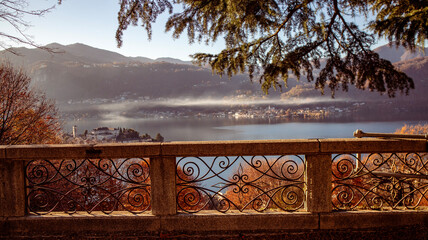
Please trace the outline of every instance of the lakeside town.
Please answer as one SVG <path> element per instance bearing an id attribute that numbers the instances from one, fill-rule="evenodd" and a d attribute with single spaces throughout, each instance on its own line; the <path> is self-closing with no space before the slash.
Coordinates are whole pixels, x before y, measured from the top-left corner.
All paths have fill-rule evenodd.
<path id="1" fill-rule="evenodd" d="M 77 121 L 88 119 L 100 119 L 103 115 L 114 112 L 118 116 L 129 118 L 156 119 L 194 118 L 211 119 L 273 119 L 294 121 L 333 121 L 350 119 L 373 120 L 392 120 L 399 119 L 404 116 L 407 118 L 417 118 L 425 112 L 419 110 L 420 106 L 406 106 L 406 103 L 401 104 L 391 101 L 378 102 L 362 101 L 339 101 L 312 102 L 293 103 L 289 104 L 285 101 L 278 100 L 262 101 L 255 101 L 251 99 L 247 101 L 243 100 L 239 102 L 230 101 L 229 105 L 227 101 L 210 103 L 202 100 L 187 100 L 189 102 L 177 104 L 178 100 L 161 98 L 157 99 L 151 99 L 147 97 L 140 97 L 137 99 L 129 99 L 122 95 L 119 99 L 89 99 L 78 101 L 69 101 L 61 106 L 61 115 L 64 120 Z"/>
<path id="2" fill-rule="evenodd" d="M 330 101 L 313 103 L 309 102 L 298 104 L 281 104 L 281 102 L 267 101 L 254 104 L 249 101 L 234 102 L 230 100 L 230 104 L 207 104 L 202 101 L 196 101 L 192 104 L 179 104 L 172 99 L 129 99 L 122 96 L 120 99 L 89 99 L 76 102 L 69 102 L 62 106 L 61 117 L 63 121 L 68 123 L 69 132 L 73 125 L 77 125 L 81 134 L 77 134 L 76 126 L 72 128 L 74 133 L 66 133 L 64 139 L 69 143 L 85 144 L 119 142 L 123 143 L 138 142 L 162 142 L 165 138 L 160 134 L 155 132 L 161 132 L 167 136 L 167 141 L 171 141 L 171 129 L 164 129 L 159 125 L 155 127 L 144 125 L 130 124 L 134 129 L 130 128 L 129 121 L 149 121 L 153 123 L 163 121 L 176 123 L 182 121 L 216 121 L 226 125 L 230 124 L 234 125 L 258 123 L 309 122 L 342 122 L 365 121 L 393 121 L 402 119 L 415 120 L 426 119 L 426 111 L 419 111 L 417 105 L 408 106 L 404 103 L 399 105 L 392 101 L 387 101 L 380 103 L 375 103 L 367 101 Z M 120 119 L 122 127 L 110 128 L 111 124 Z M 144 132 L 150 132 L 154 137 L 147 133 L 141 134 L 137 131 Z M 101 104 L 92 104 L 100 101 L 104 102 Z"/>

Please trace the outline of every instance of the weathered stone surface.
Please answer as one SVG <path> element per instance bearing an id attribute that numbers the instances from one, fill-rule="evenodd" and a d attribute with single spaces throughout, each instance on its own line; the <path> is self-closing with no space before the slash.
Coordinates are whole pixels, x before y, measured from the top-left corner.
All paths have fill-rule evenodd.
<path id="1" fill-rule="evenodd" d="M 317 140 L 256 140 L 252 141 L 224 141 L 206 142 L 202 141 L 194 142 L 178 142 L 162 143 L 162 154 L 170 156 L 231 156 L 254 155 L 280 155 L 295 154 L 314 153 L 319 151 L 319 145 Z"/>
<path id="2" fill-rule="evenodd" d="M 159 156 L 161 153 L 161 143 L 130 143 L 120 144 L 114 143 L 116 144 L 100 144 L 92 146 L 94 150 L 99 152 L 99 157 L 104 158 L 126 158 L 139 157 L 141 158 L 146 157 Z"/>
<path id="3" fill-rule="evenodd" d="M 8 159 L 48 159 L 93 158 L 118 158 L 141 157 L 159 156 L 161 143 L 139 143 L 119 144 L 115 143 L 115 144 L 82 145 L 58 144 L 60 145 L 18 145 L 5 147 L 5 154 Z M 1 148 L 0 153 L 1 155 Z"/>
<path id="4" fill-rule="evenodd" d="M 427 152 L 427 140 L 393 139 L 383 139 L 373 138 L 361 139 L 345 138 L 343 139 L 320 139 L 320 151 L 323 153 L 374 153 L 397 152 Z"/>
<path id="5" fill-rule="evenodd" d="M 226 156 L 249 155 L 285 155 L 289 154 L 338 153 L 401 152 L 427 152 L 427 140 L 367 139 L 299 139 L 297 140 L 263 140 L 241 141 L 209 141 L 187 142 L 148 143 L 112 144 L 82 145 L 29 145 L 9 146 L 0 148 L 0 157 L 3 156 L 9 159 L 44 159 L 67 158 L 80 158 L 97 157 L 108 158 L 131 157 L 151 157 L 163 155 L 166 156 Z"/>
<path id="6" fill-rule="evenodd" d="M 141 232 L 155 234 L 160 230 L 160 221 L 159 217 L 148 215 L 133 216 L 128 214 L 124 216 L 93 216 L 89 215 L 85 216 L 30 216 L 22 218 L 10 218 L 5 221 L 0 221 L 0 227 L 1 235 L 17 236 L 69 236 L 75 235 L 100 236 L 111 235 L 115 233 L 127 232 L 129 234 L 133 232 L 137 233 Z"/>
<path id="7" fill-rule="evenodd" d="M 86 150 L 91 149 L 91 145 L 82 145 L 60 144 L 58 145 L 20 145 L 8 146 L 6 149 L 6 155 L 7 159 L 43 159 L 62 159 L 69 158 L 67 159 L 76 158 L 86 158 Z"/>
<path id="8" fill-rule="evenodd" d="M 0 217 L 21 216 L 25 216 L 25 193 L 24 166 L 24 161 L 17 161 L 5 160 L 1 159 L 0 162 Z"/>
<path id="9" fill-rule="evenodd" d="M 337 212 L 326 214 L 320 214 L 320 229 L 353 229 L 376 228 L 396 227 L 403 226 L 420 225 L 428 227 L 428 211 L 415 211 L 410 210 L 406 211 L 366 211 L 344 212 Z"/>
<path id="10" fill-rule="evenodd" d="M 375 239 L 380 236 L 373 234 L 379 230 L 389 236 L 394 236 L 393 232 L 409 234 L 404 239 L 427 239 L 428 219 L 428 211 L 407 210 L 403 211 L 369 211 L 331 212 L 331 154 L 336 153 L 427 152 L 427 142 L 423 140 L 346 139 L 324 139 L 320 140 L 281 140 L 247 141 L 193 142 L 138 144 L 65 145 L 0 146 L 0 239 L 36 237 L 67 238 L 71 236 L 81 236 L 89 238 L 115 239 L 121 236 L 128 239 L 163 238 L 187 236 L 204 238 L 206 236 L 228 236 L 239 237 L 243 236 L 268 238 L 279 239 L 297 236 L 327 238 L 334 236 L 348 237 L 359 236 L 371 236 Z M 253 214 L 255 213 L 232 213 L 222 214 L 210 211 L 197 214 L 176 214 L 176 157 L 187 156 L 284 155 L 288 154 L 306 154 L 307 170 L 307 212 Z M 25 216 L 24 159 L 64 159 L 90 157 L 114 158 L 131 157 L 150 157 L 151 179 L 152 214 L 133 215 L 128 213 L 121 216 L 114 214 L 107 216 L 99 216 L 95 214 L 78 214 L 70 216 L 66 214 L 53 214 L 45 216 Z M 414 232 L 422 228 L 421 234 Z"/>
<path id="11" fill-rule="evenodd" d="M 183 214 L 161 217 L 144 214 L 137 215 L 125 214 L 121 216 L 114 215 L 110 216 L 102 216 L 85 214 L 77 216 L 61 215 L 36 216 L 0 218 L 0 239 L 137 239 L 235 239 L 239 238 L 250 239 L 410 239 L 428 239 L 428 223 L 427 218 L 428 212 L 414 211 L 399 211 L 387 212 L 361 211 L 357 212 L 325 213 L 315 214 L 298 212 L 294 213 L 262 214 L 216 214 L 211 212 L 191 215 Z"/>
<path id="12" fill-rule="evenodd" d="M 177 213 L 176 200 L 176 157 L 165 157 L 161 158 L 152 158 L 150 161 L 151 192 L 151 199 L 152 213 L 156 215 L 162 216 L 167 215 L 172 215 Z"/>
<path id="13" fill-rule="evenodd" d="M 5 159 L 6 157 L 6 147 L 8 146 L 0 145 L 0 162 L 1 160 L 1 159 Z"/>
<path id="14" fill-rule="evenodd" d="M 332 177 L 331 164 L 331 154 L 319 154 L 315 155 L 311 154 L 306 156 L 306 174 L 307 190 L 306 207 L 307 211 L 315 213 L 331 212 L 332 208 L 331 197 L 332 189 L 332 185 L 331 181 Z"/>
<path id="15" fill-rule="evenodd" d="M 169 216 L 161 218 L 162 231 L 171 232 L 198 232 L 221 231 L 260 231 L 273 230 L 296 229 L 314 229 L 318 228 L 318 215 L 307 213 L 290 213 L 274 214 L 243 214 L 207 214 L 183 215 Z"/>

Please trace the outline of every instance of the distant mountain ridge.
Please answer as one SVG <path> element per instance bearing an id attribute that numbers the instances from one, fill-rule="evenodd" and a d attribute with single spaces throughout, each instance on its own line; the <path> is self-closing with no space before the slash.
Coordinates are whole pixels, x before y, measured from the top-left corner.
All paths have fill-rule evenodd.
<path id="1" fill-rule="evenodd" d="M 13 64 L 24 67 L 32 79 L 32 84 L 44 92 L 48 97 L 61 101 L 101 98 L 110 99 L 125 96 L 131 98 L 143 97 L 148 98 L 199 97 L 220 97 L 235 95 L 235 91 L 242 91 L 261 92 L 259 85 L 251 83 L 246 75 L 235 76 L 229 81 L 227 77 L 221 78 L 217 75 L 213 75 L 210 69 L 193 65 L 191 62 L 167 57 L 155 59 L 143 57 L 126 57 L 118 53 L 92 47 L 79 43 L 64 46 L 57 43 L 53 43 L 46 46 L 59 53 L 51 53 L 38 49 L 17 48 L 13 50 L 21 55 L 14 55 L 7 51 L 0 51 L 0 58 L 9 60 Z"/>
<path id="2" fill-rule="evenodd" d="M 12 48 L 18 55 L 13 54 L 7 51 L 0 51 L 0 58 L 7 59 L 16 65 L 26 66 L 34 64 L 40 61 L 54 61 L 58 63 L 71 62 L 77 62 L 90 64 L 97 63 L 117 63 L 138 62 L 145 63 L 164 62 L 180 64 L 187 64 L 191 65 L 192 61 L 185 61 L 178 59 L 166 57 L 156 59 L 152 59 L 145 57 L 128 57 L 112 51 L 92 47 L 81 43 L 77 43 L 68 45 L 62 45 L 58 43 L 52 43 L 44 46 L 51 49 L 54 53 L 50 53 L 44 50 L 39 49 L 17 48 Z"/>
<path id="3" fill-rule="evenodd" d="M 13 48 L 14 51 L 18 53 L 19 56 L 12 54 L 7 51 L 0 51 L 0 58 L 7 59 L 13 63 L 18 65 L 25 66 L 31 65 L 39 61 L 53 61 L 61 63 L 68 62 L 78 62 L 90 64 L 95 63 L 121 63 L 134 62 L 147 63 L 164 62 L 178 64 L 185 64 L 192 65 L 192 61 L 185 61 L 178 59 L 167 57 L 152 59 L 143 56 L 133 57 L 128 57 L 112 51 L 97 48 L 80 43 L 76 43 L 68 45 L 62 45 L 58 43 L 52 43 L 45 46 L 57 53 L 50 53 L 44 50 L 39 49 L 17 48 Z M 425 48 L 423 51 L 419 49 L 414 52 L 408 50 L 401 46 L 397 47 L 387 44 L 373 50 L 378 53 L 381 57 L 390 61 L 393 63 L 427 56 L 428 48 Z"/>
<path id="4" fill-rule="evenodd" d="M 388 44 L 377 48 L 373 50 L 374 52 L 378 53 L 380 57 L 388 60 L 393 63 L 401 61 L 411 60 L 411 59 L 423 57 L 428 56 L 428 48 L 424 48 L 423 50 L 419 49 L 418 49 L 413 52 L 401 46 L 397 47 L 393 45 Z"/>
<path id="5" fill-rule="evenodd" d="M 137 97 L 142 96 L 146 98 L 211 97 L 221 98 L 240 95 L 263 95 L 260 86 L 256 81 L 253 85 L 246 74 L 235 76 L 230 79 L 213 75 L 210 69 L 193 65 L 189 62 L 167 57 L 155 59 L 143 57 L 127 57 L 115 52 L 96 48 L 80 43 L 65 45 L 53 43 L 46 46 L 60 53 L 51 53 L 38 49 L 17 48 L 13 49 L 21 55 L 14 55 L 7 51 L 0 51 L 0 59 L 6 59 L 13 63 L 26 69 L 33 80 L 33 84 L 46 93 L 48 97 L 61 101 L 77 99 L 104 98 L 112 98 L 125 95 Z M 426 92 L 428 92 L 428 56 L 424 56 L 424 52 L 411 52 L 401 48 L 392 47 L 385 45 L 374 50 L 382 57 L 394 62 L 394 65 L 414 79 L 416 89 L 409 92 L 412 99 L 426 99 Z M 270 91 L 269 96 L 277 97 L 282 94 L 285 98 L 304 97 L 321 97 L 330 98 L 328 89 L 325 96 L 321 96 L 320 92 L 314 89 L 313 83 L 308 83 L 303 78 L 299 83 L 292 76 L 288 81 L 288 88 L 283 88 L 283 92 Z M 337 92 L 336 96 L 355 100 L 360 99 L 388 99 L 376 93 L 350 88 L 349 92 Z"/>

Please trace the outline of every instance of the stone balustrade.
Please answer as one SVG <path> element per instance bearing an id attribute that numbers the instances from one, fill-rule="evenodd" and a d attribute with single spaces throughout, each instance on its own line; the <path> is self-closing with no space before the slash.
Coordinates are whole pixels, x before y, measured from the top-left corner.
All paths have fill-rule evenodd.
<path id="1" fill-rule="evenodd" d="M 325 232 L 340 229 L 364 229 L 393 227 L 399 229 L 417 226 L 422 229 L 428 228 L 428 152 L 426 140 L 397 139 L 300 139 L 289 140 L 140 143 L 126 144 L 0 146 L 0 237 L 28 236 L 67 236 L 73 233 L 98 235 L 135 234 L 139 236 L 178 236 L 182 234 L 207 234 L 218 235 L 219 230 L 229 234 L 252 234 L 266 232 L 286 235 L 290 232 L 313 231 Z"/>

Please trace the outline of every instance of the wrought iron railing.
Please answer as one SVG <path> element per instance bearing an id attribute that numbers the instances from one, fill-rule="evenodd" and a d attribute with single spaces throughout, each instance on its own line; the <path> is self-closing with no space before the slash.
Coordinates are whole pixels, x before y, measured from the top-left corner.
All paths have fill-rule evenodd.
<path id="1" fill-rule="evenodd" d="M 80 211 L 84 211 L 88 213 L 95 211 L 101 211 L 107 214 L 117 211 L 126 211 L 134 213 L 140 213 L 150 209 L 150 190 L 149 163 L 148 159 L 140 158 L 127 158 L 125 159 L 85 159 L 77 160 L 73 159 L 55 160 L 31 160 L 26 164 L 25 175 L 27 183 L 27 206 L 29 212 L 39 214 L 46 214 L 52 212 L 65 212 L 70 214 Z"/>
<path id="2" fill-rule="evenodd" d="M 160 216 L 177 214 L 177 212 L 194 213 L 204 211 L 232 212 L 259 212 L 263 213 L 297 211 L 321 213 L 337 210 L 384 209 L 425 209 L 428 204 L 428 171 L 427 140 L 339 139 L 313 139 L 309 140 L 285 140 L 153 143 L 96 145 L 0 146 L 1 181 L 0 216 L 23 216 L 27 214 L 45 214 L 55 212 L 64 212 L 70 214 L 78 212 L 111 214 L 115 212 L 146 213 Z"/>
<path id="3" fill-rule="evenodd" d="M 370 154 L 357 155 L 347 154 L 336 155 L 333 159 L 332 164 L 333 183 L 332 200 L 335 209 L 342 210 L 371 209 L 414 209 L 428 206 L 428 153 L 372 153 Z"/>
<path id="4" fill-rule="evenodd" d="M 304 179 L 305 167 L 305 163 L 304 156 L 234 156 L 232 157 L 216 157 L 212 158 L 190 157 L 180 158 L 177 162 L 177 204 L 179 211 L 190 213 L 194 213 L 203 210 L 216 210 L 220 212 L 227 212 L 231 210 L 237 210 L 241 212 L 247 210 L 254 210 L 260 212 L 271 210 L 295 211 L 304 207 L 305 197 L 305 183 Z"/>

